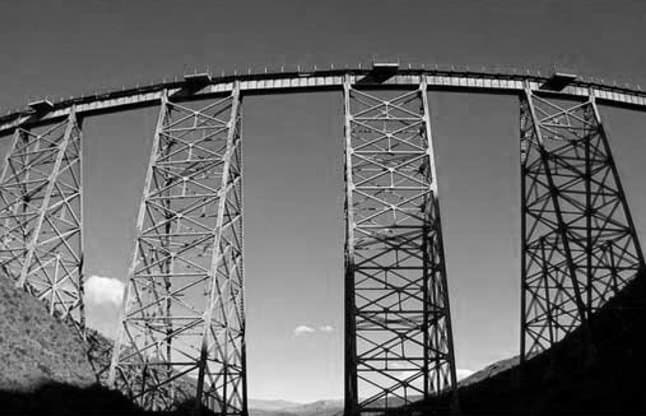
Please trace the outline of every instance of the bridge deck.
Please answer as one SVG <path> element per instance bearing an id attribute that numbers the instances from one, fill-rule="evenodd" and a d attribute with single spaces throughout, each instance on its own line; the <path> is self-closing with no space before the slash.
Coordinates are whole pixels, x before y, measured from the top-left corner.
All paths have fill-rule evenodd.
<path id="1" fill-rule="evenodd" d="M 541 94 L 556 95 L 566 98 L 577 99 L 594 94 L 598 102 L 611 106 L 631 108 L 646 111 L 646 92 L 581 80 L 574 80 L 558 92 L 540 89 L 550 78 L 537 76 L 503 73 L 469 72 L 431 70 L 399 70 L 383 82 L 372 82 L 368 76 L 372 73 L 370 69 L 346 69 L 308 72 L 269 73 L 203 78 L 187 76 L 184 80 L 156 84 L 148 86 L 68 99 L 54 103 L 50 111 L 37 113 L 32 106 L 0 117 L 0 135 L 6 135 L 18 126 L 52 122 L 66 117 L 73 105 L 77 115 L 84 116 L 123 111 L 128 109 L 158 105 L 164 89 L 176 101 L 190 100 L 230 94 L 235 82 L 239 82 L 242 95 L 254 95 L 281 94 L 295 92 L 342 90 L 344 76 L 349 73 L 352 81 L 358 88 L 375 89 L 404 89 L 417 87 L 424 76 L 430 91 L 456 91 L 494 94 L 517 95 L 527 86 Z"/>

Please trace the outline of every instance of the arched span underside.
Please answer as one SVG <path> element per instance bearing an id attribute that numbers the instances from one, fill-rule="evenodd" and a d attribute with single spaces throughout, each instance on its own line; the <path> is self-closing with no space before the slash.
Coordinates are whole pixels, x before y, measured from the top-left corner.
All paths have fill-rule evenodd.
<path id="1" fill-rule="evenodd" d="M 51 103 L 46 100 L 30 103 L 27 109 L 0 118 L 0 135 L 13 137 L 0 177 L 0 266 L 8 277 L 47 303 L 51 314 L 70 319 L 84 332 L 83 288 L 82 121 L 87 117 L 149 106 L 160 108 L 137 223 L 137 235 L 118 335 L 110 363 L 101 375 L 145 409 L 171 409 L 186 399 L 222 415 L 247 415 L 243 253 L 242 156 L 242 104 L 244 96 L 309 91 L 340 91 L 343 102 L 345 186 L 345 416 L 381 413 L 440 392 L 456 390 L 455 360 L 428 92 L 453 91 L 518 96 L 520 109 L 519 158 L 522 178 L 521 357 L 525 359 L 547 349 L 585 322 L 644 267 L 644 259 L 597 105 L 602 104 L 646 110 L 646 93 L 577 80 L 574 76 L 559 73 L 549 78 L 508 74 L 399 69 L 396 65 L 376 64 L 370 69 L 250 75 L 214 78 L 206 74 L 192 74 L 179 81 Z"/>

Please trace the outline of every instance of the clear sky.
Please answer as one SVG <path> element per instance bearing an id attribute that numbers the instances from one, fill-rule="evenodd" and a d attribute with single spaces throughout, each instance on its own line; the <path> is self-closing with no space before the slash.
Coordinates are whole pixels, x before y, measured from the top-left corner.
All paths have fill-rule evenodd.
<path id="1" fill-rule="evenodd" d="M 147 83 L 207 68 L 213 73 L 286 68 L 368 65 L 373 58 L 398 59 L 404 64 L 439 64 L 490 68 L 502 66 L 548 72 L 554 65 L 585 76 L 646 86 L 646 4 L 642 1 L 276 1 L 30 1 L 0 0 L 0 109 L 2 113 L 40 96 L 54 98 Z M 340 93 L 247 98 L 244 103 L 244 165 L 249 377 L 250 397 L 302 401 L 342 397 L 343 334 L 342 265 L 343 224 L 342 119 Z M 517 354 L 519 341 L 519 205 L 518 110 L 515 98 L 455 94 L 431 94 L 432 127 L 437 144 L 440 195 L 445 237 L 457 364 L 458 368 L 476 370 L 493 361 Z M 156 113 L 155 108 L 85 120 L 85 216 L 87 273 L 124 280 L 132 253 L 135 223 Z M 646 149 L 646 113 L 601 109 L 642 241 L 646 232 L 646 170 L 641 159 Z M 117 317 L 114 302 L 91 302 L 90 322 L 109 333 Z M 310 326 L 315 332 L 294 331 L 298 326 Z"/>

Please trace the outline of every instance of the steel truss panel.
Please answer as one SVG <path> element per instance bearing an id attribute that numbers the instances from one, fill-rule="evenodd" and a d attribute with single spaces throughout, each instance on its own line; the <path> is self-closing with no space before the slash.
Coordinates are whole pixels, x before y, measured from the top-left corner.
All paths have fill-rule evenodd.
<path id="1" fill-rule="evenodd" d="M 389 97 L 354 88 L 348 76 L 344 85 L 345 109 L 345 165 L 346 199 L 345 207 L 346 351 L 345 387 L 346 415 L 362 415 L 382 412 L 457 386 L 444 255 L 426 83 L 422 81 L 417 89 Z"/>
<path id="2" fill-rule="evenodd" d="M 27 130 L 20 128 L 15 131 L 12 145 L 6 157 L 0 180 L 0 222 L 2 229 L 0 244 L 0 267 L 6 275 L 14 280 L 16 287 L 24 288 L 30 293 L 46 303 L 49 313 L 62 319 L 70 319 L 82 334 L 84 326 L 83 297 L 82 184 L 82 133 L 73 108 L 65 121 L 36 130 Z"/>
<path id="3" fill-rule="evenodd" d="M 595 100 L 593 92 L 585 102 L 561 101 L 538 97 L 528 87 L 521 99 L 520 117 L 522 189 L 522 312 L 521 357 L 526 358 L 550 347 L 584 322 L 632 279 L 644 264 L 643 255 Z"/>
<path id="4" fill-rule="evenodd" d="M 193 108 L 171 102 L 163 96 L 137 224 L 137 237 L 133 259 L 129 272 L 127 295 L 109 375 L 109 384 L 117 387 L 146 409 L 160 410 L 176 408 L 179 403 L 196 398 L 196 407 L 209 409 L 219 415 L 246 415 L 245 320 L 243 306 L 241 145 L 240 134 L 240 95 L 237 86 L 229 97 L 209 102 L 205 107 Z"/>

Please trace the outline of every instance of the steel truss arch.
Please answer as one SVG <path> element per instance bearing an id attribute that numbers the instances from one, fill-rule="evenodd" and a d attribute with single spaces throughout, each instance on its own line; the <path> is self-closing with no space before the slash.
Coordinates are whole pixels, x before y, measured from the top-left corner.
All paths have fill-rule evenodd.
<path id="1" fill-rule="evenodd" d="M 187 76 L 184 80 L 60 101 L 32 103 L 29 108 L 0 117 L 0 136 L 14 135 L 0 178 L 0 268 L 19 285 L 43 300 L 53 315 L 72 318 L 82 332 L 84 326 L 83 289 L 82 135 L 81 118 L 156 105 L 161 106 L 137 222 L 137 236 L 119 334 L 109 371 L 109 381 L 147 409 L 170 409 L 187 399 L 223 415 L 247 415 L 242 218 L 241 102 L 243 96 L 309 91 L 343 92 L 345 131 L 345 296 L 346 316 L 345 387 L 347 416 L 383 411 L 457 386 L 434 154 L 427 91 L 449 91 L 502 94 L 520 97 L 522 248 L 521 358 L 525 359 L 553 345 L 585 321 L 644 267 L 644 257 L 596 103 L 646 111 L 645 92 L 574 79 L 557 91 L 549 88 L 549 78 L 517 74 L 429 69 L 398 69 L 381 78 L 371 68 L 222 76 Z"/>

